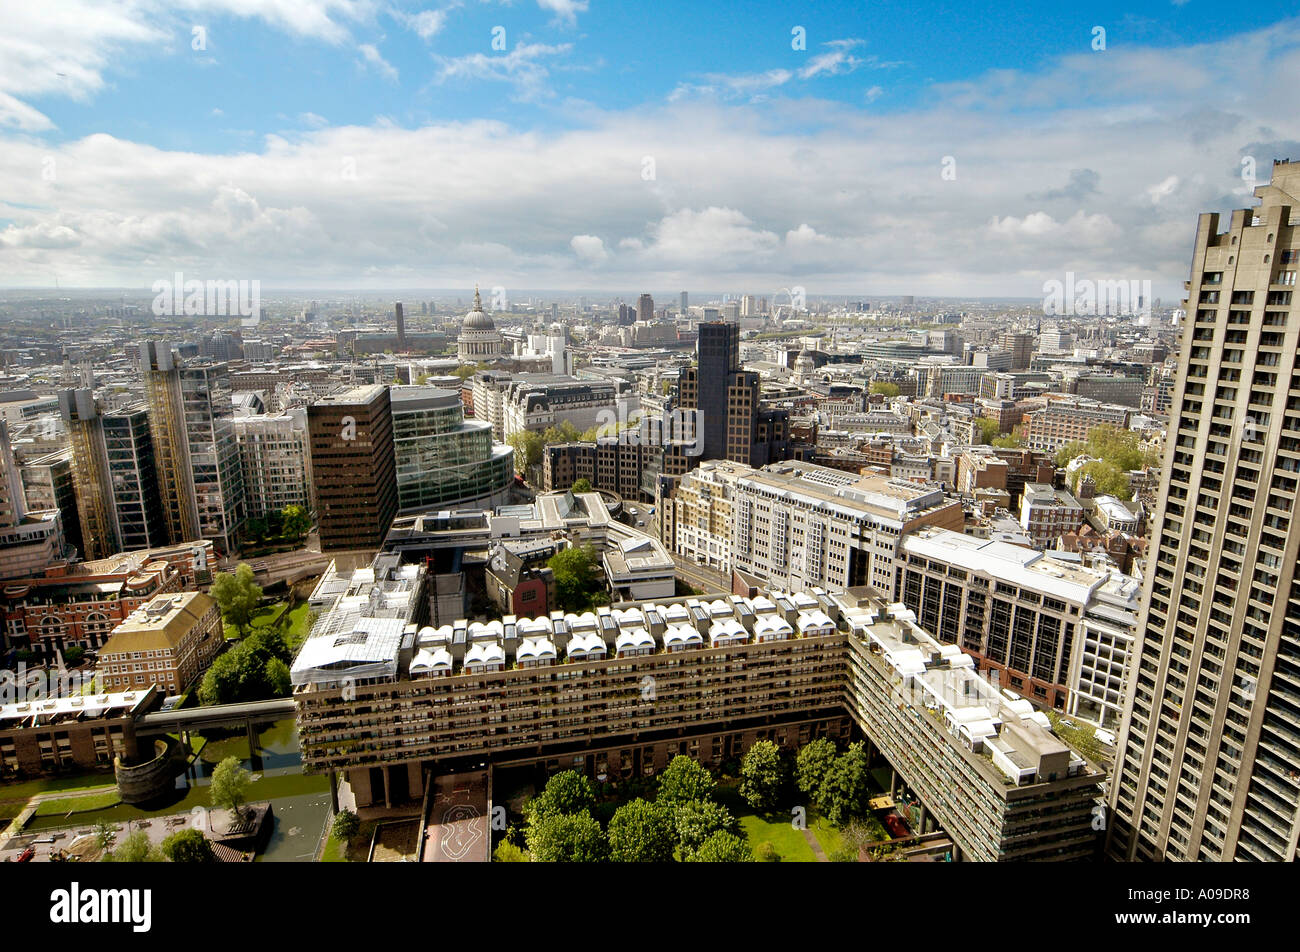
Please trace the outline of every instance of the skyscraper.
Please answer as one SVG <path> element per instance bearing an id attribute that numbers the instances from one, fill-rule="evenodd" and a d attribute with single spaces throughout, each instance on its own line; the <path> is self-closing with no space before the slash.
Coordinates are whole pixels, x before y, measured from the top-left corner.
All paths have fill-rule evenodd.
<path id="1" fill-rule="evenodd" d="M 654 320 L 654 304 L 652 296 L 648 293 L 644 293 L 639 296 L 637 306 L 637 320 L 643 322 L 648 322 Z"/>
<path id="2" fill-rule="evenodd" d="M 684 290 L 680 292 L 680 313 L 683 317 L 688 313 L 688 292 Z"/>
<path id="3" fill-rule="evenodd" d="M 143 404 L 134 404 L 103 414 L 102 425 L 121 550 L 129 551 L 160 547 L 168 544 L 166 520 L 161 506 L 152 438 L 147 411 Z"/>
<path id="4" fill-rule="evenodd" d="M 198 521 L 198 538 L 212 541 L 219 555 L 235 555 L 246 518 L 245 498 L 241 465 L 233 424 L 234 409 L 228 364 L 222 363 L 193 363 L 181 368 L 180 375 L 185 432 L 188 443 L 188 455 Z"/>
<path id="5" fill-rule="evenodd" d="M 1117 858 L 1188 860 L 1295 860 L 1300 796 L 1300 579 L 1296 574 L 1300 527 L 1293 518 L 1300 459 L 1300 368 L 1296 367 L 1300 316 L 1292 301 L 1300 247 L 1300 166 L 1275 162 L 1272 183 L 1255 188 L 1259 208 L 1234 211 L 1223 233 L 1218 213 L 1200 215 L 1192 266 L 1161 488 L 1152 537 L 1128 711 L 1118 743 L 1107 848 Z"/>
<path id="6" fill-rule="evenodd" d="M 384 384 L 359 387 L 309 406 L 308 423 L 312 471 L 316 486 L 321 551 L 373 548 L 382 544 L 398 506 L 391 403 L 388 389 Z"/>
<path id="7" fill-rule="evenodd" d="M 60 391 L 59 396 L 60 412 L 67 428 L 73 452 L 73 476 L 79 517 L 83 529 L 84 559 L 103 558 L 121 550 L 101 414 L 90 389 Z"/>
<path id="8" fill-rule="evenodd" d="M 199 522 L 188 452 L 179 363 L 169 342 L 145 341 L 140 346 L 139 359 L 145 386 L 161 502 L 167 523 L 170 544 L 198 540 L 199 536 Z"/>
<path id="9" fill-rule="evenodd" d="M 406 344 L 403 306 L 402 302 L 395 302 L 394 306 L 395 314 L 397 349 L 400 351 L 405 349 Z"/>

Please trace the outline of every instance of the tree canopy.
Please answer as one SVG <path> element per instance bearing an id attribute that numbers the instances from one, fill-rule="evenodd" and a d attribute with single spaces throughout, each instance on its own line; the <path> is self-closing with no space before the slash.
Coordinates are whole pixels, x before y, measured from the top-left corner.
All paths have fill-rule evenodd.
<path id="1" fill-rule="evenodd" d="M 603 862 L 608 858 L 609 852 L 608 844 L 599 824 L 586 809 L 576 814 L 555 813 L 542 816 L 529 824 L 525 835 L 527 847 L 533 859 L 539 862 Z"/>
<path id="2" fill-rule="evenodd" d="M 128 834 L 109 855 L 105 857 L 106 861 L 121 863 L 162 862 L 165 858 L 161 850 L 152 844 L 146 831 L 138 830 Z"/>
<path id="3" fill-rule="evenodd" d="M 896 384 L 884 381 L 874 381 L 870 384 L 869 393 L 883 395 L 888 399 L 896 397 L 900 394 L 900 387 Z"/>
<path id="4" fill-rule="evenodd" d="M 229 809 L 238 816 L 243 814 L 251 780 L 250 772 L 243 767 L 238 759 L 232 756 L 221 761 L 213 771 L 209 789 L 210 801 L 213 807 Z"/>
<path id="5" fill-rule="evenodd" d="M 570 490 L 575 493 L 589 493 L 593 491 L 592 483 L 587 478 L 583 477 L 575 481 Z"/>
<path id="6" fill-rule="evenodd" d="M 199 829 L 189 828 L 169 834 L 161 843 L 161 851 L 166 858 L 173 862 L 182 863 L 214 863 L 216 859 L 211 843 Z"/>
<path id="7" fill-rule="evenodd" d="M 530 800 L 525 807 L 525 814 L 530 820 L 554 814 L 573 814 L 592 808 L 596 802 L 595 792 L 589 779 L 584 775 L 574 770 L 566 770 L 553 775 L 548 781 L 542 792 Z"/>
<path id="8" fill-rule="evenodd" d="M 665 806 L 638 798 L 619 807 L 610 819 L 608 833 L 611 860 L 615 862 L 669 862 L 674 858 L 675 830 L 672 814 Z"/>
<path id="9" fill-rule="evenodd" d="M 245 633 L 263 597 L 262 588 L 256 584 L 255 575 L 251 567 L 241 562 L 234 573 L 218 573 L 211 586 L 210 595 L 217 603 L 224 621 L 236 627 L 241 635 Z"/>
<path id="10" fill-rule="evenodd" d="M 778 747 L 771 740 L 760 740 L 751 746 L 742 759 L 740 792 L 750 806 L 757 810 L 770 811 L 777 807 L 787 776 L 785 763 Z"/>
<path id="11" fill-rule="evenodd" d="M 534 431 L 521 430 L 513 433 L 507 438 L 507 442 L 515 452 L 514 463 L 516 472 L 526 475 L 532 467 L 541 462 L 543 449 L 542 437 Z"/>
<path id="12" fill-rule="evenodd" d="M 834 743 L 827 738 L 819 738 L 808 743 L 799 752 L 796 758 L 795 778 L 798 789 L 803 793 L 812 797 L 815 804 L 825 778 L 836 760 L 837 752 Z"/>
<path id="13" fill-rule="evenodd" d="M 699 850 L 708 839 L 718 832 L 740 833 L 739 823 L 725 807 L 709 799 L 695 799 L 673 804 L 674 834 L 683 858 L 689 858 Z"/>
<path id="14" fill-rule="evenodd" d="M 863 743 L 857 742 L 849 746 L 848 750 L 837 758 L 823 780 L 817 800 L 818 810 L 832 823 L 839 827 L 868 812 L 870 793 L 868 762 Z"/>
<path id="15" fill-rule="evenodd" d="M 550 558 L 547 563 L 554 575 L 557 599 L 561 608 L 566 611 L 579 612 L 587 610 L 598 604 L 606 604 L 608 599 L 598 575 L 596 552 L 591 545 L 565 547 Z"/>
<path id="16" fill-rule="evenodd" d="M 679 754 L 673 758 L 666 769 L 659 775 L 658 801 L 673 804 L 706 799 L 712 795 L 715 782 L 707 769 L 693 759 L 685 755 Z"/>
<path id="17" fill-rule="evenodd" d="M 271 699 L 288 696 L 291 692 L 289 663 L 291 652 L 279 629 L 263 628 L 255 631 L 215 659 L 203 677 L 199 689 L 200 700 L 205 704 L 218 704 Z"/>
<path id="18" fill-rule="evenodd" d="M 974 441 L 979 444 L 991 444 L 999 435 L 1001 431 L 998 421 L 984 417 L 974 418 Z"/>
<path id="19" fill-rule="evenodd" d="M 748 844 L 736 834 L 725 830 L 720 830 L 713 833 L 694 853 L 687 857 L 687 861 L 717 863 L 753 862 L 755 858 Z M 771 843 L 764 843 L 763 846 L 771 847 Z"/>

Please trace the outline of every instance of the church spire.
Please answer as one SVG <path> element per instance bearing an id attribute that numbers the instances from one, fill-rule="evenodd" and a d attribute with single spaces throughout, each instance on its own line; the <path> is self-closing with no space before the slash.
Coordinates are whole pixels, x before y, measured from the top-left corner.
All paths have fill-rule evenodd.
<path id="1" fill-rule="evenodd" d="M 476 282 L 475 289 L 473 311 L 482 311 L 482 307 L 480 294 L 478 286 Z"/>

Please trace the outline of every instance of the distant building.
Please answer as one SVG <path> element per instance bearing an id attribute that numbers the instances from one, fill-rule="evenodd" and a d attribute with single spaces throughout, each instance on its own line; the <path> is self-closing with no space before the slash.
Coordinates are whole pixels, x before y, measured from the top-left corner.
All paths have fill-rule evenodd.
<path id="1" fill-rule="evenodd" d="M 1053 547 L 1061 535 L 1077 531 L 1084 521 L 1083 507 L 1071 493 L 1040 483 L 1030 483 L 1025 486 L 1021 502 L 1019 523 L 1037 548 Z"/>
<path id="2" fill-rule="evenodd" d="M 502 354 L 503 338 L 496 328 L 493 318 L 483 309 L 479 291 L 476 286 L 473 307 L 465 316 L 458 340 L 458 355 L 461 361 L 467 363 L 491 362 Z"/>

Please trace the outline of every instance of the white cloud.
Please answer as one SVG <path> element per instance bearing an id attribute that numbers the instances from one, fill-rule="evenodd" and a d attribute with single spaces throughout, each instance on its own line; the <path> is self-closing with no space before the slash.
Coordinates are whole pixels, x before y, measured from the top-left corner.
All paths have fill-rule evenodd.
<path id="1" fill-rule="evenodd" d="M 374 44 L 361 44 L 358 48 L 366 64 L 373 68 L 381 75 L 390 81 L 394 82 L 398 80 L 398 70 L 387 62 Z"/>
<path id="2" fill-rule="evenodd" d="M 571 26 L 576 24 L 577 14 L 588 10 L 588 0 L 538 0 L 538 6 L 543 10 L 553 13 L 557 20 Z"/>
<path id="3" fill-rule="evenodd" d="M 436 78 L 438 82 L 456 79 L 474 79 L 505 82 L 513 86 L 518 100 L 534 101 L 554 95 L 548 85 L 549 71 L 543 62 L 547 59 L 567 54 L 572 48 L 572 44 L 555 45 L 520 43 L 510 52 L 493 54 L 477 53 L 459 57 L 435 57 L 440 67 Z"/>
<path id="4" fill-rule="evenodd" d="M 569 243 L 580 260 L 593 264 L 601 264 L 609 258 L 609 252 L 605 249 L 603 241 L 600 237 L 591 235 L 575 235 Z"/>
<path id="5" fill-rule="evenodd" d="M 441 31 L 446 23 L 449 11 L 459 4 L 440 9 L 425 10 L 409 15 L 398 12 L 397 16 L 422 39 L 427 40 L 431 38 Z"/>
<path id="6" fill-rule="evenodd" d="M 1286 24 L 1198 49 L 1112 49 L 1103 57 L 1068 57 L 1035 73 L 990 74 L 960 87 L 942 86 L 919 106 L 876 112 L 818 100 L 777 98 L 760 106 L 688 97 L 668 105 L 611 111 L 588 108 L 559 130 L 494 122 L 440 122 L 409 130 L 389 121 L 335 129 L 299 115 L 293 135 L 273 136 L 239 154 L 166 150 L 103 134 L 60 143 L 42 141 L 40 130 L 0 132 L 1 239 L 6 283 L 120 285 L 143 287 L 175 270 L 261 278 L 265 286 L 462 287 L 471 277 L 515 287 L 773 289 L 802 285 L 811 293 L 1040 295 L 1043 281 L 1066 272 L 1152 278 L 1156 295 L 1177 297 L 1198 212 L 1248 203 L 1239 190 L 1242 154 L 1253 154 L 1266 181 L 1269 155 L 1300 139 L 1300 118 L 1276 84 L 1300 79 L 1300 29 Z M 548 66 L 568 48 L 530 45 L 494 57 L 445 61 L 445 82 L 486 78 L 510 85 L 518 95 L 546 96 Z M 1110 80 L 1111 74 L 1152 77 L 1152 91 Z M 656 159 L 656 179 L 641 179 L 641 156 Z M 956 180 L 941 177 L 941 158 L 956 156 Z M 46 157 L 55 159 L 56 179 L 41 175 Z M 1207 98 L 1226 87 L 1236 99 Z"/>

